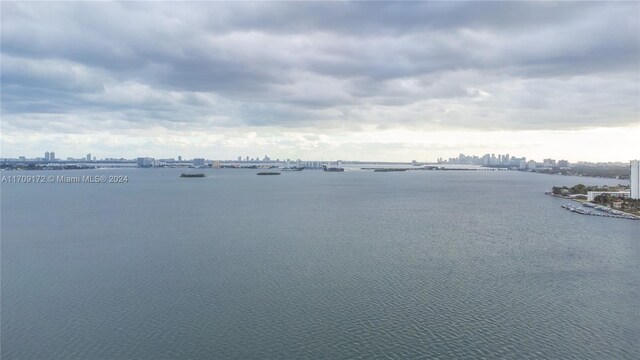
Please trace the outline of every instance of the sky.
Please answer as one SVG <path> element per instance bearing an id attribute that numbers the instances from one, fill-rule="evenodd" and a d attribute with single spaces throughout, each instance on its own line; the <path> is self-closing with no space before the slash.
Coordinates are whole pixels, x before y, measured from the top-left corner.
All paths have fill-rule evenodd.
<path id="1" fill-rule="evenodd" d="M 44 152 L 54 150 L 58 158 L 82 157 L 89 152 L 98 157 L 128 157 L 235 159 L 239 156 L 333 160 L 432 161 L 464 154 L 507 153 L 540 161 L 548 157 L 578 161 L 625 161 L 640 157 L 640 2 L 186 2 L 1 2 L 1 86 L 0 157 L 43 156 Z"/>

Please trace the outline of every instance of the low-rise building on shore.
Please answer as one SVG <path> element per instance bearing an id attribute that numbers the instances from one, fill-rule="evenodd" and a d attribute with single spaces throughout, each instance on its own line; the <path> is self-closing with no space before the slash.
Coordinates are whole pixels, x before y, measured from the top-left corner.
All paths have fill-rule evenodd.
<path id="1" fill-rule="evenodd" d="M 587 194 L 587 200 L 589 201 L 593 201 L 597 196 L 602 195 L 607 195 L 620 198 L 629 198 L 630 196 L 630 192 L 628 191 L 588 191 Z"/>

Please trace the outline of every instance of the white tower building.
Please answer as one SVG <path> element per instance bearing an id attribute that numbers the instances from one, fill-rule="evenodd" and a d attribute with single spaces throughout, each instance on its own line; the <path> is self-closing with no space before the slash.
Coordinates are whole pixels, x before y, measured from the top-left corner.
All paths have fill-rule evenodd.
<path id="1" fill-rule="evenodd" d="M 640 161 L 636 160 L 632 160 L 630 163 L 631 170 L 630 179 L 631 184 L 630 185 L 630 197 L 633 199 L 640 199 Z"/>

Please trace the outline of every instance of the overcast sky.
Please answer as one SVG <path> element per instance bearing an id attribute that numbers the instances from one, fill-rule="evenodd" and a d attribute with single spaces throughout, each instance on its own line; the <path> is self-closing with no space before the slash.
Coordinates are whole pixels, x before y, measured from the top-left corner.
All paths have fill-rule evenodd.
<path id="1" fill-rule="evenodd" d="M 234 159 L 238 156 L 311 159 L 428 160 L 460 154 L 509 153 L 539 160 L 546 157 L 599 161 L 625 161 L 640 157 L 640 2 L 443 2 L 299 3 L 295 2 L 185 3 L 153 2 L 135 3 L 1 2 L 1 149 L 3 157 L 43 156 L 44 151 L 54 150 L 58 157 L 80 157 L 90 152 L 99 158 L 136 156 Z"/>

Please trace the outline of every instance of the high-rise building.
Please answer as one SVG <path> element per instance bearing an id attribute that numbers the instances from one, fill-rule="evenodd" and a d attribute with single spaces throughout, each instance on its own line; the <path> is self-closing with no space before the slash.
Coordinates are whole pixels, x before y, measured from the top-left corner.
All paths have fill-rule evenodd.
<path id="1" fill-rule="evenodd" d="M 50 159 L 50 154 L 47 150 L 44 155 L 44 159 L 45 161 L 49 161 Z"/>
<path id="2" fill-rule="evenodd" d="M 527 168 L 527 164 L 526 157 L 524 157 L 519 160 L 519 169 L 522 170 L 526 170 Z"/>
<path id="3" fill-rule="evenodd" d="M 181 162 L 182 162 L 182 156 L 178 156 L 178 161 Z"/>
<path id="4" fill-rule="evenodd" d="M 203 158 L 194 158 L 193 161 L 193 165 L 196 167 L 204 167 L 205 165 L 205 159 Z"/>
<path id="5" fill-rule="evenodd" d="M 55 159 L 55 152 L 51 151 L 49 155 L 49 161 L 55 161 L 56 157 Z"/>
<path id="6" fill-rule="evenodd" d="M 632 199 L 640 199 L 640 160 L 632 160 L 630 163 L 631 172 L 630 177 L 631 186 L 630 196 Z"/>
<path id="7" fill-rule="evenodd" d="M 548 158 L 550 159 L 544 159 L 543 162 L 543 167 L 555 167 L 556 165 L 556 161 L 554 159 Z"/>
<path id="8" fill-rule="evenodd" d="M 137 163 L 138 167 L 150 167 L 154 166 L 155 159 L 147 157 L 141 157 L 137 158 Z"/>
<path id="9" fill-rule="evenodd" d="M 92 153 L 90 153 L 86 155 L 86 161 L 91 161 L 91 157 L 92 159 L 91 154 Z"/>

